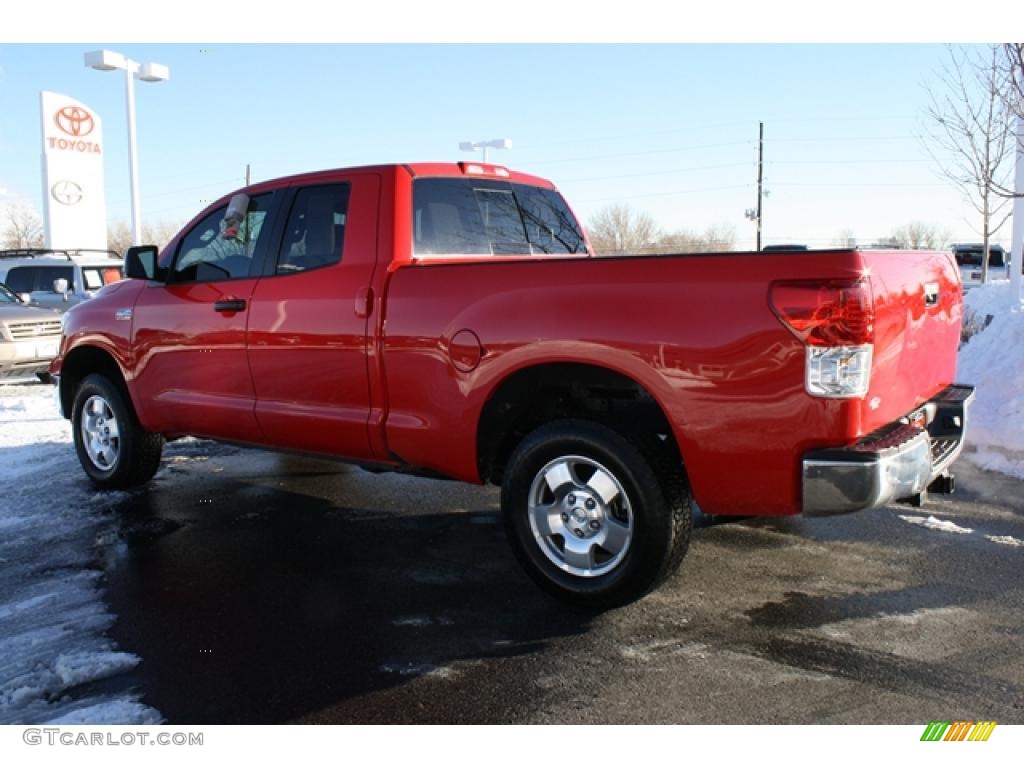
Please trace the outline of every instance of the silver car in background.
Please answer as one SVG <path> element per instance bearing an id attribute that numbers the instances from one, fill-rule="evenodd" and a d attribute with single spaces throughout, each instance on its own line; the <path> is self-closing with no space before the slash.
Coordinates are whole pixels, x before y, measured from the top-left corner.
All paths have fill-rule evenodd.
<path id="1" fill-rule="evenodd" d="M 123 261 L 114 251 L 40 249 L 0 250 L 0 282 L 29 303 L 65 311 L 74 305 L 90 298 L 104 286 L 123 279 Z"/>
<path id="2" fill-rule="evenodd" d="M 33 380 L 46 373 L 52 359 L 57 356 L 61 335 L 61 313 L 57 310 L 27 305 L 14 293 L 4 285 L 0 283 L 0 383 Z"/>

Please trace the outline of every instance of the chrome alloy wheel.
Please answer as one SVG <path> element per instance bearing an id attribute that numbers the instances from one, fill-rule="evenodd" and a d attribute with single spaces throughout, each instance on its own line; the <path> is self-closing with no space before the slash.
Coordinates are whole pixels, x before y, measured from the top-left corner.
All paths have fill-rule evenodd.
<path id="1" fill-rule="evenodd" d="M 571 575 L 588 578 L 599 577 L 609 572 L 622 562 L 629 550 L 633 535 L 633 515 L 631 505 L 623 486 L 608 469 L 592 459 L 576 455 L 558 457 L 544 466 L 535 476 L 530 487 L 528 512 L 531 530 L 541 550 L 554 565 Z"/>
<path id="2" fill-rule="evenodd" d="M 94 466 L 103 471 L 111 470 L 116 465 L 120 450 L 120 435 L 117 421 L 109 403 L 100 395 L 92 395 L 86 402 L 81 412 L 80 425 L 83 445 L 90 460 Z"/>

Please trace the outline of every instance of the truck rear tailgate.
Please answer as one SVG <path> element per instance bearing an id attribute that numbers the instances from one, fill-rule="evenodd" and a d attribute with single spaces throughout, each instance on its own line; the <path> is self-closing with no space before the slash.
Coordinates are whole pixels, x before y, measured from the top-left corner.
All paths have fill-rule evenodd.
<path id="1" fill-rule="evenodd" d="M 869 391 L 860 403 L 858 433 L 867 434 L 902 417 L 953 382 L 961 327 L 961 284 L 958 270 L 950 255 L 942 252 L 906 251 L 863 251 L 862 255 L 872 288 L 875 310 L 874 357 Z"/>

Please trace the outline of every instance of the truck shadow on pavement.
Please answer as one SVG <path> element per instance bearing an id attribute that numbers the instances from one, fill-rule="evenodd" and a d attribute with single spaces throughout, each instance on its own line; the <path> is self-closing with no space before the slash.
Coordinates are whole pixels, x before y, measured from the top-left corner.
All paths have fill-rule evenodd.
<path id="1" fill-rule="evenodd" d="M 565 610 L 538 590 L 520 571 L 507 545 L 496 508 L 485 503 L 480 511 L 456 511 L 432 498 L 440 482 L 412 481 L 405 490 L 424 501 L 417 512 L 346 506 L 347 486 L 369 476 L 321 462 L 246 452 L 256 465 L 248 474 L 239 471 L 239 461 L 220 474 L 197 472 L 178 478 L 166 467 L 156 482 L 116 508 L 118 528 L 103 548 L 108 604 L 119 619 L 110 632 L 121 648 L 143 657 L 131 680 L 170 723 L 273 723 L 306 718 L 350 700 L 420 678 L 452 679 L 484 659 L 534 653 L 550 639 L 586 632 L 589 617 Z M 365 712 L 354 706 L 341 706 L 338 721 L 444 722 L 449 716 L 442 705 L 429 712 Z M 496 723 L 512 713 L 491 711 L 469 719 Z"/>

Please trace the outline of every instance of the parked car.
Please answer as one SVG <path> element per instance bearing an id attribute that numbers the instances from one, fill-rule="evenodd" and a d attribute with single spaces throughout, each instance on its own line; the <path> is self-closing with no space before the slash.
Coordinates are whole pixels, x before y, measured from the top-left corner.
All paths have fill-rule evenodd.
<path id="1" fill-rule="evenodd" d="M 960 269 L 962 282 L 965 289 L 981 284 L 984 247 L 982 243 L 970 243 L 966 244 L 954 244 L 951 249 L 957 264 Z M 1008 256 L 1002 247 L 997 244 L 991 244 L 989 248 L 989 269 L 988 276 L 989 280 L 1009 280 Z"/>
<path id="2" fill-rule="evenodd" d="M 766 245 L 762 248 L 762 252 L 785 252 L 806 251 L 810 248 L 805 244 L 773 244 L 769 245 Z"/>
<path id="3" fill-rule="evenodd" d="M 33 380 L 41 374 L 46 374 L 51 361 L 57 356 L 61 333 L 60 314 L 54 310 L 25 305 L 20 298 L 5 285 L 0 284 L 0 380 L 6 383 Z"/>
<path id="4" fill-rule="evenodd" d="M 208 206 L 160 252 L 153 246 L 128 249 L 125 280 L 66 313 L 61 352 L 51 368 L 84 472 L 101 489 L 144 484 L 158 470 L 163 441 L 187 435 L 337 458 L 379 470 L 414 471 L 467 482 L 500 484 L 505 528 L 518 561 L 538 584 L 564 600 L 596 608 L 636 599 L 673 573 L 689 546 L 692 499 L 712 515 L 816 515 L 860 510 L 953 488 L 947 469 L 961 450 L 971 387 L 954 385 L 962 305 L 959 275 L 949 255 L 939 252 L 800 251 L 594 258 L 584 231 L 551 182 L 491 164 L 393 165 L 335 170 L 262 182 Z"/>
<path id="5" fill-rule="evenodd" d="M 0 280 L 28 302 L 62 311 L 91 297 L 104 286 L 123 279 L 123 261 L 114 251 L 82 250 L 20 249 L 0 251 Z"/>

